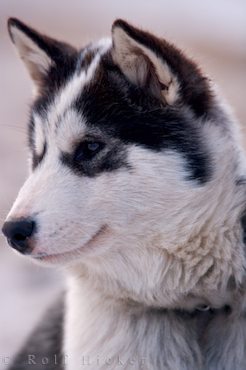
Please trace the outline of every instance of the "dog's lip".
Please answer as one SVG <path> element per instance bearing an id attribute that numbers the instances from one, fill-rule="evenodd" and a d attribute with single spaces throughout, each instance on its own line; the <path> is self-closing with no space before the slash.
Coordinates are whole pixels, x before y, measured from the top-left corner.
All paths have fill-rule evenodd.
<path id="1" fill-rule="evenodd" d="M 95 242 L 102 234 L 104 234 L 107 229 L 107 225 L 103 225 L 86 243 L 82 246 L 77 248 L 70 251 L 66 251 L 61 253 L 51 254 L 43 253 L 41 252 L 35 255 L 34 254 L 30 254 L 29 256 L 37 260 L 44 261 L 52 262 L 52 260 L 56 260 L 64 258 L 66 258 L 66 256 L 74 254 L 72 255 L 76 256 L 80 251 L 86 250 L 84 249 L 89 249 L 91 244 Z"/>

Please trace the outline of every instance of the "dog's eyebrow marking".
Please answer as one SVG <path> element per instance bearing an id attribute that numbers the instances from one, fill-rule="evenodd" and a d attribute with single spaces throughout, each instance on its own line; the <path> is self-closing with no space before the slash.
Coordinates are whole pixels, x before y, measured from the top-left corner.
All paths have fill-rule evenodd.
<path id="1" fill-rule="evenodd" d="M 59 124 L 60 117 L 62 117 L 67 109 L 69 108 L 79 95 L 85 86 L 90 82 L 93 77 L 101 59 L 101 56 L 107 52 L 111 45 L 110 39 L 104 39 L 95 46 L 98 47 L 98 51 L 95 55 L 90 64 L 86 70 L 82 69 L 79 74 L 77 68 L 69 81 L 55 98 L 50 107 L 48 111 L 47 117 L 47 121 L 51 126 Z"/>
<path id="2" fill-rule="evenodd" d="M 84 119 L 76 110 L 72 109 L 68 109 L 64 114 L 61 120 L 60 124 L 57 128 L 55 138 L 57 145 L 61 151 L 67 152 L 71 151 L 75 142 L 82 138 L 85 134 L 85 128 Z"/>

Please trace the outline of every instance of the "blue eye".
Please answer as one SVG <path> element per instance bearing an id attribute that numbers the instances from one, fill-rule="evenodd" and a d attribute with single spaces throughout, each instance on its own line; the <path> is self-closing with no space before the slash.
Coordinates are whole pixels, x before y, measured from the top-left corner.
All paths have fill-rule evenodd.
<path id="1" fill-rule="evenodd" d="M 80 162 L 92 159 L 96 154 L 104 148 L 105 144 L 101 142 L 93 141 L 86 141 L 81 143 L 80 143 L 76 150 L 75 149 L 74 160 L 76 162 Z"/>
<path id="2" fill-rule="evenodd" d="M 98 142 L 89 142 L 87 145 L 88 150 L 94 152 L 98 150 L 100 146 L 100 143 Z"/>

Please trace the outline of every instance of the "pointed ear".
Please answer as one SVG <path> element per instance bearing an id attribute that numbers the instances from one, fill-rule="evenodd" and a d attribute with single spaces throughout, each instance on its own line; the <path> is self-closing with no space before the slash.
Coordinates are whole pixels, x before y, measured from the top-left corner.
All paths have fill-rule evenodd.
<path id="1" fill-rule="evenodd" d="M 208 87 L 204 77 L 200 72 L 195 63 L 184 56 L 182 52 L 164 40 L 160 39 L 149 33 L 136 28 L 122 20 L 116 20 L 112 27 L 112 37 L 113 41 L 112 56 L 114 61 L 129 81 L 138 86 L 143 88 L 159 99 L 165 104 L 171 105 L 178 101 L 186 101 L 191 104 L 198 104 L 195 100 L 200 97 L 199 106 L 204 98 L 203 93 L 208 92 Z"/>
<path id="2" fill-rule="evenodd" d="M 66 53 L 71 53 L 75 51 L 73 48 L 64 43 L 59 42 L 41 34 L 23 23 L 17 19 L 11 17 L 8 21 L 8 29 L 10 37 L 16 48 L 21 58 L 26 66 L 33 81 L 40 87 L 45 78 L 52 67 L 60 64 L 65 58 Z"/>

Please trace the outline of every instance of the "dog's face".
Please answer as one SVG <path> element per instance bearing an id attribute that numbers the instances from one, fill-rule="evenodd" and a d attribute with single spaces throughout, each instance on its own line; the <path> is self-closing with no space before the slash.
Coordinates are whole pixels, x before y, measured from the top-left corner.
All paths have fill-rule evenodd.
<path id="1" fill-rule="evenodd" d="M 88 273 L 110 283 L 114 290 L 138 300 L 160 304 L 164 289 L 169 292 L 169 301 L 176 298 L 170 292 L 176 289 L 182 294 L 192 289 L 203 278 L 209 278 L 210 284 L 220 284 L 222 277 L 228 279 L 236 274 L 234 267 L 242 263 L 242 233 L 240 219 L 244 208 L 241 175 L 241 159 L 230 119 L 217 102 L 207 80 L 195 65 L 173 46 L 122 21 L 115 21 L 112 30 L 112 39 L 92 44 L 79 51 L 70 46 L 43 36 L 13 18 L 9 23 L 9 32 L 35 83 L 36 91 L 29 126 L 31 173 L 20 192 L 3 229 L 13 248 L 43 263 L 84 267 Z M 223 257 L 222 245 L 226 251 L 226 263 L 218 274 L 218 255 Z M 226 237 L 218 234 L 223 226 Z M 216 240 L 222 237 L 222 244 Z"/>

